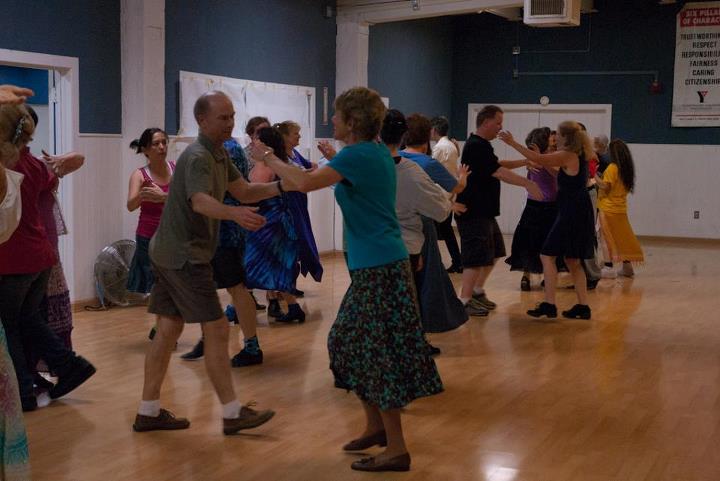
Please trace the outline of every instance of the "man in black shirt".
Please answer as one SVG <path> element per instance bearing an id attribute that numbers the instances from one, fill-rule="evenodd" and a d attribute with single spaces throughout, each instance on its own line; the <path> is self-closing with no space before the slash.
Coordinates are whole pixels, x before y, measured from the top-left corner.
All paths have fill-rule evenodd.
<path id="1" fill-rule="evenodd" d="M 500 181 L 526 188 L 532 198 L 541 199 L 542 195 L 538 186 L 527 178 L 520 176 L 501 166 L 490 142 L 502 130 L 503 112 L 498 106 L 490 105 L 485 107 L 478 113 L 476 121 L 476 132 L 470 135 L 463 148 L 461 163 L 468 166 L 471 174 L 468 178 L 466 189 L 458 195 L 457 202 L 464 205 L 467 209 L 463 214 L 456 216 L 461 243 L 463 269 L 462 286 L 460 298 L 469 315 L 484 316 L 497 306 L 485 294 L 484 287 L 497 259 L 506 256 L 503 238 L 495 218 L 500 214 Z"/>

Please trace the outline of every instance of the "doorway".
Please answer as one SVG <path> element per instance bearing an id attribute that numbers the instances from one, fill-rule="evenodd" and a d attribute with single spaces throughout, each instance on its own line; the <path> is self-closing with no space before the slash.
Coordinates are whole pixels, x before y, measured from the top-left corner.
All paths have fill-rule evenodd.
<path id="1" fill-rule="evenodd" d="M 39 119 L 39 129 L 31 146 L 31 151 L 37 158 L 41 153 L 41 149 L 45 149 L 49 154 L 64 153 L 74 150 L 77 141 L 79 102 L 79 62 L 77 58 L 11 50 L 0 49 L 0 71 L 18 76 L 20 86 L 26 86 L 32 80 L 38 83 L 31 86 L 36 92 L 38 99 L 32 99 L 29 103 L 37 112 Z M 75 287 L 75 276 L 73 246 L 73 176 L 68 176 L 61 181 L 58 193 L 60 204 L 69 233 L 60 237 L 59 248 L 61 261 L 66 267 L 65 272 L 68 284 L 71 290 Z M 45 81 L 43 89 L 41 78 Z"/>

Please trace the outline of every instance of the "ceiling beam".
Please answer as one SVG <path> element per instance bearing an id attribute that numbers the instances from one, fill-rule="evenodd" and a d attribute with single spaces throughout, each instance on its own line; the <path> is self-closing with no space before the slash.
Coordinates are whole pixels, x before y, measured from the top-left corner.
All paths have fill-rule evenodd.
<path id="1" fill-rule="evenodd" d="M 419 9 L 414 11 L 410 1 L 388 2 L 373 4 L 367 4 L 368 0 L 356 0 L 353 5 L 344 5 L 338 1 L 338 17 L 348 17 L 365 24 L 373 24 L 411 20 L 442 16 L 470 14 L 485 10 L 518 7 L 523 5 L 523 0 L 419 0 Z"/>

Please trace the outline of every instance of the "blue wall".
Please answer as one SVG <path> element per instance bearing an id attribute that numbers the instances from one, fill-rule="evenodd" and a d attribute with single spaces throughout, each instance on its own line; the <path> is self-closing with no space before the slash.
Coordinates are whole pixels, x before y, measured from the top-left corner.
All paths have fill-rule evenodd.
<path id="1" fill-rule="evenodd" d="M 589 17 L 585 15 L 579 28 L 532 28 L 489 14 L 450 17 L 377 25 L 370 28 L 369 85 L 390 98 L 390 105 L 406 112 L 419 111 L 431 116 L 440 113 L 450 114 L 452 134 L 460 138 L 467 132 L 467 104 L 481 102 L 534 104 L 545 94 L 555 103 L 608 103 L 613 105 L 612 135 L 634 143 L 720 144 L 720 128 L 671 128 L 675 36 L 675 16 L 681 5 L 659 6 L 655 0 L 595 0 L 595 7 L 599 12 Z M 649 92 L 652 76 L 557 76 L 512 78 L 516 60 L 511 53 L 514 45 L 522 47 L 518 60 L 519 71 L 556 71 L 647 70 L 658 71 L 664 92 L 656 95 Z M 559 50 L 580 50 L 576 52 L 556 52 Z"/>
<path id="2" fill-rule="evenodd" d="M 633 143 L 720 144 L 720 128 L 670 128 L 671 120 L 675 39 L 675 15 L 680 5 L 661 6 L 647 0 L 609 1 L 596 0 L 595 5 L 599 13 L 583 17 L 581 28 L 549 29 L 532 28 L 488 14 L 459 17 L 455 19 L 455 59 L 453 77 L 453 125 L 456 132 L 466 132 L 467 104 L 475 102 L 514 103 L 537 103 L 540 96 L 547 95 L 553 103 L 613 103 L 612 135 Z M 519 42 L 521 48 L 519 71 L 634 70 L 658 70 L 664 92 L 656 96 L 649 93 L 651 76 L 597 76 L 581 77 L 565 76 L 512 78 L 514 60 L 510 49 Z M 581 50 L 588 47 L 588 28 L 591 20 L 592 24 L 588 52 L 564 53 L 521 53 L 530 50 Z"/>
<path id="3" fill-rule="evenodd" d="M 121 133 L 120 18 L 120 0 L 29 1 L 25 0 L 3 0 L 0 17 L 0 48 L 75 57 L 79 57 L 80 119 L 79 131 L 89 133 Z"/>
<path id="4" fill-rule="evenodd" d="M 321 126 L 322 88 L 328 86 L 330 102 L 334 98 L 335 76 L 335 51 L 336 29 L 334 18 L 327 19 L 322 16 L 322 7 L 328 1 L 312 0 L 211 0 L 201 1 L 166 0 L 166 128 L 169 133 L 177 133 L 179 118 L 179 70 L 260 81 L 316 87 L 317 116 L 316 136 L 331 136 L 332 126 Z"/>
<path id="5" fill-rule="evenodd" d="M 390 97 L 390 106 L 403 111 L 406 115 L 417 111 L 428 116 L 443 115 L 450 117 L 452 105 L 453 71 L 453 17 L 441 17 L 428 19 L 397 23 L 378 24 L 370 28 L 368 83 L 370 87 L 379 91 L 383 97 Z"/>
<path id="6" fill-rule="evenodd" d="M 33 90 L 35 95 L 27 100 L 31 104 L 48 105 L 48 90 L 49 76 L 47 70 L 6 66 L 0 65 L 0 84 L 22 85 Z"/>

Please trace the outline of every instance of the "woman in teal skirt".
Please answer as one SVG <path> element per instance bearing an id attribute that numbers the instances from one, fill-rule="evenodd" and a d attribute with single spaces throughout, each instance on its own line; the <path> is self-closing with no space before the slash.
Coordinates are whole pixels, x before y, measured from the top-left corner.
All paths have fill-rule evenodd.
<path id="1" fill-rule="evenodd" d="M 285 163 L 274 155 L 272 149 L 259 143 L 252 149 L 256 162 L 264 162 L 283 179 L 279 187 L 307 192 L 335 185 L 335 196 L 343 212 L 348 264 L 351 280 L 328 338 L 330 365 L 337 387 L 353 391 L 360 399 L 366 415 L 366 426 L 361 436 L 344 446 L 345 451 L 363 450 L 376 445 L 387 446 L 383 453 L 351 463 L 352 469 L 364 471 L 408 471 L 411 461 L 402 432 L 401 409 L 414 399 L 439 393 L 444 390 L 434 362 L 427 351 L 408 256 L 395 212 L 396 180 L 395 164 L 387 148 L 376 141 L 386 110 L 378 93 L 363 87 L 356 87 L 345 92 L 336 99 L 333 120 L 334 138 L 347 144 L 337 155 L 329 143 L 318 146 L 330 163 L 312 172 L 305 172 Z"/>

